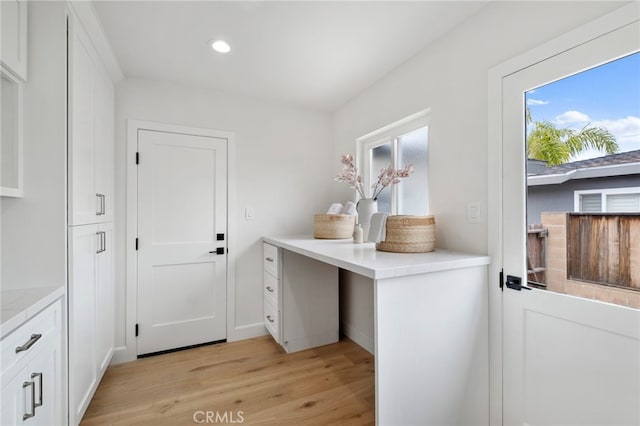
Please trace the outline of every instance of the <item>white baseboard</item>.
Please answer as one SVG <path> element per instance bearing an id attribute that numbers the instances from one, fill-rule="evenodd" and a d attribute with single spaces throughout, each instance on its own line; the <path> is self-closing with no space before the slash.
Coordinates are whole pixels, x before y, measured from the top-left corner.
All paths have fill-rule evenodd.
<path id="1" fill-rule="evenodd" d="M 128 351 L 126 346 L 115 347 L 114 351 L 113 356 L 111 360 L 110 365 L 115 365 L 136 360 L 137 358 L 135 354 Z"/>
<path id="2" fill-rule="evenodd" d="M 229 331 L 227 338 L 227 341 L 230 342 L 248 339 L 261 336 L 267 335 L 268 331 L 262 322 L 235 327 L 235 328 Z"/>
<path id="3" fill-rule="evenodd" d="M 262 336 L 268 334 L 268 332 L 263 323 L 256 323 L 237 327 L 231 331 L 227 337 L 227 342 L 237 341 Z M 121 346 L 114 349 L 114 353 L 110 365 L 115 365 L 136 360 L 137 356 L 134 352 L 128 351 L 126 346 Z"/>
<path id="4" fill-rule="evenodd" d="M 375 346 L 373 337 L 368 335 L 354 327 L 350 325 L 345 323 L 341 323 L 341 329 L 344 335 L 353 341 L 373 355 L 375 355 Z"/>

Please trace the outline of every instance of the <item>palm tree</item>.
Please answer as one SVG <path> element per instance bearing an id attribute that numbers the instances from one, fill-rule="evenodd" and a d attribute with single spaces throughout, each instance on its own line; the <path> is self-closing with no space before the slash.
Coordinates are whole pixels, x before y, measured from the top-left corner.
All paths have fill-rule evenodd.
<path id="1" fill-rule="evenodd" d="M 568 162 L 572 156 L 591 148 L 610 154 L 618 152 L 619 148 L 614 135 L 604 128 L 592 127 L 588 124 L 578 131 L 566 128 L 558 128 L 552 123 L 545 121 L 541 122 L 535 120 L 533 129 L 527 136 L 527 153 L 529 158 L 547 161 L 548 167 Z M 530 112 L 527 107 L 525 119 L 528 125 L 532 120 Z"/>

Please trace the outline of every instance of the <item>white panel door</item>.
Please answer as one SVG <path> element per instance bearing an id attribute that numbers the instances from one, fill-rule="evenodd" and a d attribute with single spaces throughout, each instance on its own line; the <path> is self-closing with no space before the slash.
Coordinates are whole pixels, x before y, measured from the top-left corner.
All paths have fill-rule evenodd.
<path id="1" fill-rule="evenodd" d="M 640 425 L 640 311 L 628 308 L 539 289 L 518 291 L 504 288 L 503 296 L 503 424 L 508 425 L 576 425 Z M 505 77 L 502 84 L 503 96 L 502 130 L 503 138 L 503 261 L 505 274 L 526 278 L 526 198 L 524 93 L 529 90 L 630 53 L 639 49 L 640 33 L 637 22 Z"/>
<path id="2" fill-rule="evenodd" d="M 137 354 L 144 354 L 224 339 L 226 338 L 226 277 L 227 139 L 154 131 L 138 130 L 138 146 L 140 161 L 138 168 L 138 316 L 139 332 L 137 344 Z M 217 234 L 224 234 L 224 240 L 217 240 Z M 222 254 L 215 253 L 218 248 L 222 248 Z"/>

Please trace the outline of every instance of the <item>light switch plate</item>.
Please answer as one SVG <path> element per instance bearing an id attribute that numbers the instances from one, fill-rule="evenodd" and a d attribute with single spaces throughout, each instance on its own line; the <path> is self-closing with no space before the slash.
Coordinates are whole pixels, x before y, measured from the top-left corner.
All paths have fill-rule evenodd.
<path id="1" fill-rule="evenodd" d="M 255 215 L 254 208 L 252 207 L 246 207 L 245 210 L 245 220 L 250 221 L 256 220 L 255 219 Z"/>
<path id="2" fill-rule="evenodd" d="M 479 223 L 480 221 L 481 216 L 480 203 L 478 202 L 469 202 L 467 206 L 467 221 L 470 223 Z"/>

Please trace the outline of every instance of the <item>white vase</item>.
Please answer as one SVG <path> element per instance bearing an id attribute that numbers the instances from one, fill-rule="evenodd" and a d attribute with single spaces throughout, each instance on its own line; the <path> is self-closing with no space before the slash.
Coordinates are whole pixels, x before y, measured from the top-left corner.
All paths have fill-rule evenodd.
<path id="1" fill-rule="evenodd" d="M 368 240 L 371 216 L 378 211 L 377 200 L 369 198 L 363 198 L 358 201 L 356 208 L 358 215 L 358 223 L 362 226 L 363 230 L 364 241 Z"/>

